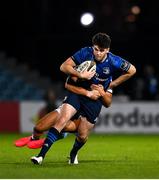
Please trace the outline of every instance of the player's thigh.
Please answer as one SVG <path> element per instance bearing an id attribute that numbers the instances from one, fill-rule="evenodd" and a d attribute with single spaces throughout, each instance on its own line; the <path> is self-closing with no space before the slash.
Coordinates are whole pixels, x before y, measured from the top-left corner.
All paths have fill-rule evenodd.
<path id="1" fill-rule="evenodd" d="M 78 127 L 80 123 L 80 119 L 77 119 L 73 120 L 69 120 L 66 124 L 66 125 L 63 130 L 64 131 L 70 132 L 74 132 L 78 130 Z"/>
<path id="2" fill-rule="evenodd" d="M 77 111 L 72 105 L 65 103 L 64 103 L 61 108 L 60 115 L 58 121 L 55 123 L 54 128 L 56 128 L 59 132 L 65 127 L 67 123 L 73 116 Z"/>
<path id="3" fill-rule="evenodd" d="M 68 120 L 72 118 L 73 115 L 74 117 L 74 115 L 77 111 L 73 106 L 67 103 L 64 103 L 61 108 L 60 113 L 60 118 L 64 118 Z"/>
<path id="4" fill-rule="evenodd" d="M 94 124 L 93 124 L 88 121 L 87 120 L 85 117 L 81 117 L 81 119 L 78 129 L 78 136 L 82 141 L 87 140 L 88 137 L 90 133 L 94 126 Z"/>
<path id="5" fill-rule="evenodd" d="M 42 118 L 38 122 L 35 127 L 40 131 L 45 131 L 52 127 L 57 121 L 59 117 L 59 113 L 57 111 L 53 111 L 49 113 Z"/>

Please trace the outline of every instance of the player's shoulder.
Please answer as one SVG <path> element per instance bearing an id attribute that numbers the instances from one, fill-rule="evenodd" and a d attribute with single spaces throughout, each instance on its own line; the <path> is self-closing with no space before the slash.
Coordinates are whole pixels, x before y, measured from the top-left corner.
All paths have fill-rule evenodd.
<path id="1" fill-rule="evenodd" d="M 93 51 L 92 47 L 86 46 L 88 47 L 85 47 L 81 48 L 81 54 L 83 58 L 83 59 L 88 60 L 92 60 L 94 56 L 93 55 Z"/>
<path id="2" fill-rule="evenodd" d="M 84 47 L 83 48 L 82 46 L 81 51 L 89 53 L 93 53 L 93 51 L 92 47 L 88 46 Z"/>
<path id="3" fill-rule="evenodd" d="M 117 59 L 122 58 L 120 56 L 116 55 L 111 52 L 108 53 L 110 59 Z"/>
<path id="4" fill-rule="evenodd" d="M 120 56 L 116 55 L 111 52 L 109 52 L 108 57 L 111 64 L 117 64 L 115 63 L 122 59 Z"/>

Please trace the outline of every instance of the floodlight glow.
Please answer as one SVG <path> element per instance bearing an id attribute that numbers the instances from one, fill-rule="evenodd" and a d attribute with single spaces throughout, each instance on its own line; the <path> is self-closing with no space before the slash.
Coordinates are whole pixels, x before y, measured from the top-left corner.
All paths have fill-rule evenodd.
<path id="1" fill-rule="evenodd" d="M 82 14 L 80 21 L 82 25 L 86 26 L 90 25 L 93 21 L 94 20 L 94 16 L 90 13 L 86 13 Z"/>
<path id="2" fill-rule="evenodd" d="M 136 15 L 140 14 L 141 10 L 139 6 L 134 6 L 131 8 L 131 12 Z"/>

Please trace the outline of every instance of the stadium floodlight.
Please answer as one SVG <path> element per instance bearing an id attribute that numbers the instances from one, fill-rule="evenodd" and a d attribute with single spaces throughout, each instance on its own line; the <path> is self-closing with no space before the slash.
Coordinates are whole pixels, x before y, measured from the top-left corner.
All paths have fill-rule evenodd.
<path id="1" fill-rule="evenodd" d="M 131 8 L 131 12 L 135 15 L 139 15 L 141 11 L 140 7 L 136 5 L 137 6 L 132 6 Z"/>
<path id="2" fill-rule="evenodd" d="M 83 13 L 81 16 L 80 21 L 83 26 L 90 26 L 88 25 L 92 24 L 93 20 L 94 22 L 94 18 L 93 14 L 86 12 L 88 13 Z"/>

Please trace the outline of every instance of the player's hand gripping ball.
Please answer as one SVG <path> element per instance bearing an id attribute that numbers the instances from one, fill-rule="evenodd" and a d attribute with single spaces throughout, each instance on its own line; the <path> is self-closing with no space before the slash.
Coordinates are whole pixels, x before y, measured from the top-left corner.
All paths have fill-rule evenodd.
<path id="1" fill-rule="evenodd" d="M 85 61 L 82 63 L 76 66 L 75 69 L 77 71 L 80 73 L 82 73 L 86 71 L 95 73 L 96 71 L 96 62 L 94 61 L 88 60 L 86 61 Z M 82 80 L 82 81 L 86 79 L 78 79 L 77 77 L 72 77 L 72 78 L 76 83 L 77 79 L 79 80 L 77 81 L 81 81 Z"/>

